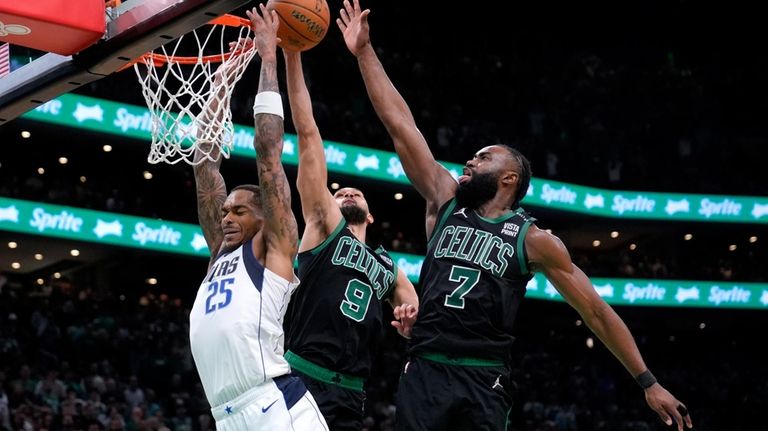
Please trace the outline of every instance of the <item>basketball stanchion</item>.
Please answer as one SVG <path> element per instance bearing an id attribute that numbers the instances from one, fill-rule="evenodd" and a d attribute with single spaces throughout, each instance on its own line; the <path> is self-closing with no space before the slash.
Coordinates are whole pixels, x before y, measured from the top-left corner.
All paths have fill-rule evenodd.
<path id="1" fill-rule="evenodd" d="M 83 0 L 75 3 L 55 0 L 37 0 L 33 1 L 0 1 L 0 42 L 7 42 L 11 44 L 54 53 L 65 56 L 72 55 L 79 52 L 100 40 L 105 35 L 106 23 L 104 14 L 105 8 L 103 0 Z"/>

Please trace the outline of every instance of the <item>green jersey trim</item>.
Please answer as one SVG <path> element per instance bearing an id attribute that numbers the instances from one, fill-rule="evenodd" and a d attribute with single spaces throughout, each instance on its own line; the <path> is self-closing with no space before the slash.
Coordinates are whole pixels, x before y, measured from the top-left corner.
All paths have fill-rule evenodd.
<path id="1" fill-rule="evenodd" d="M 450 365 L 484 367 L 493 367 L 506 366 L 503 361 L 480 358 L 468 357 L 462 357 L 433 352 L 416 353 L 416 355 L 422 358 L 435 362 Z"/>
<path id="2" fill-rule="evenodd" d="M 379 245 L 375 251 L 376 254 L 379 255 L 385 254 L 392 262 L 392 271 L 394 275 L 393 282 L 388 287 L 387 291 L 383 294 L 382 298 L 389 299 L 388 296 L 391 296 L 394 290 L 397 285 L 398 273 L 399 268 L 397 264 L 392 257 L 383 246 Z"/>
<path id="3" fill-rule="evenodd" d="M 495 224 L 505 221 L 518 214 L 519 214 L 520 210 L 521 209 L 516 209 L 518 210 L 513 211 L 492 219 L 484 217 L 479 214 L 476 213 L 479 218 L 484 221 Z"/>
<path id="4" fill-rule="evenodd" d="M 398 275 L 399 268 L 396 262 L 393 259 L 393 268 L 394 280 L 391 286 L 390 291 L 392 291 L 393 292 L 397 285 Z M 392 292 L 388 292 L 385 296 L 390 294 Z M 391 260 L 391 255 L 390 258 Z"/>
<path id="5" fill-rule="evenodd" d="M 312 255 L 316 255 L 326 247 L 327 247 L 329 243 L 333 241 L 335 238 L 346 225 L 346 220 L 342 217 L 338 225 L 334 230 L 321 244 L 317 246 L 313 249 L 309 251 Z"/>
<path id="6" fill-rule="evenodd" d="M 313 363 L 297 355 L 289 350 L 285 353 L 284 357 L 292 368 L 317 380 L 330 384 L 361 392 L 363 391 L 364 383 L 364 379 L 359 377 L 345 375 L 330 370 Z"/>
<path id="7" fill-rule="evenodd" d="M 392 296 L 394 292 L 397 285 L 398 275 L 398 268 L 397 264 L 396 264 L 393 259 L 392 273 L 393 271 L 394 277 L 393 281 L 390 285 L 387 290 L 383 295 L 382 298 L 386 299 L 390 299 Z M 391 260 L 391 255 L 390 258 Z"/>
<path id="8" fill-rule="evenodd" d="M 524 248 L 525 240 L 526 235 L 529 228 L 536 219 L 534 218 L 527 218 L 522 226 L 518 235 L 517 242 L 517 247 L 518 253 L 517 253 L 519 265 L 522 274 L 526 275 L 530 273 L 526 260 L 526 253 Z"/>

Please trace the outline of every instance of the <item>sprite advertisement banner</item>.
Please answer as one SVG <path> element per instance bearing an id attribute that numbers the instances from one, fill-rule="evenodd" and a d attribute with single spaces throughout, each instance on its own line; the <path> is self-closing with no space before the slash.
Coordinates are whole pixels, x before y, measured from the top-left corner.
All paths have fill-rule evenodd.
<path id="1" fill-rule="evenodd" d="M 205 240 L 199 227 L 194 225 L 91 210 L 39 203 L 0 197 L 0 230 L 99 243 L 202 256 L 209 257 Z"/>
<path id="2" fill-rule="evenodd" d="M 0 197 L 0 230 L 113 245 L 199 256 L 205 258 L 209 257 L 207 246 L 199 226 L 195 225 L 54 205 Z M 707 282 L 667 280 L 593 278 L 592 282 L 599 295 L 609 303 L 615 305 L 768 309 L 768 284 L 753 283 Z M 528 297 L 547 300 L 563 300 L 554 287 L 542 274 L 537 274 L 528 284 Z M 392 252 L 391 256 L 412 281 L 417 282 L 423 260 L 422 256 Z"/>
<path id="3" fill-rule="evenodd" d="M 641 279 L 623 279 L 591 278 L 595 290 L 605 301 L 612 305 L 641 306 L 665 306 L 756 309 L 768 309 L 768 284 L 760 283 L 711 282 L 693 281 Z M 537 273 L 528 284 L 527 297 L 533 298 L 564 301 L 552 284 L 541 274 Z"/>
<path id="4" fill-rule="evenodd" d="M 619 191 L 606 190 L 541 179 L 532 178 L 523 206 L 541 207 L 598 216 L 615 218 L 768 224 L 768 197 L 760 197 Z M 77 95 L 66 94 L 24 114 L 23 118 L 145 140 L 151 140 L 152 117 L 146 108 Z M 325 140 L 325 152 L 328 168 L 330 172 L 404 184 L 409 184 L 399 159 L 395 153 L 361 147 Z M 233 155 L 254 158 L 254 128 L 235 124 L 233 140 Z M 289 165 L 298 165 L 297 136 L 286 134 L 282 160 Z M 463 169 L 461 164 L 441 162 L 457 178 Z"/>

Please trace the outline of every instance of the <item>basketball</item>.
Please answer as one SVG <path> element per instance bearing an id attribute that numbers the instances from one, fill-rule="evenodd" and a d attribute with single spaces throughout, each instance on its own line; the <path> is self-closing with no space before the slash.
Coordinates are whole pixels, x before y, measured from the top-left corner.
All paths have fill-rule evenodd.
<path id="1" fill-rule="evenodd" d="M 326 0 L 270 0 L 267 4 L 267 10 L 275 10 L 280 20 L 277 36 L 281 39 L 279 46 L 285 50 L 296 51 L 305 51 L 317 45 L 324 37 L 327 32 L 330 21 L 330 13 Z"/>

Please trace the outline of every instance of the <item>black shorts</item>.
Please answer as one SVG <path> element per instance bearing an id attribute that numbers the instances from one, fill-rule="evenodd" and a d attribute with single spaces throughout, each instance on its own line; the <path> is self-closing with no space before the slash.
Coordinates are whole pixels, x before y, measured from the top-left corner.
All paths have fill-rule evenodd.
<path id="1" fill-rule="evenodd" d="M 511 399 L 503 384 L 508 381 L 509 373 L 507 366 L 474 366 L 445 364 L 419 357 L 413 357 L 404 367 L 399 384 L 396 399 L 396 431 L 438 431 L 442 430 L 501 431 L 506 430 L 511 404 Z"/>
<path id="2" fill-rule="evenodd" d="M 291 374 L 300 377 L 315 400 L 328 425 L 330 431 L 359 431 L 363 427 L 365 392 L 352 390 L 336 385 L 320 381 L 300 372 L 293 370 Z"/>

